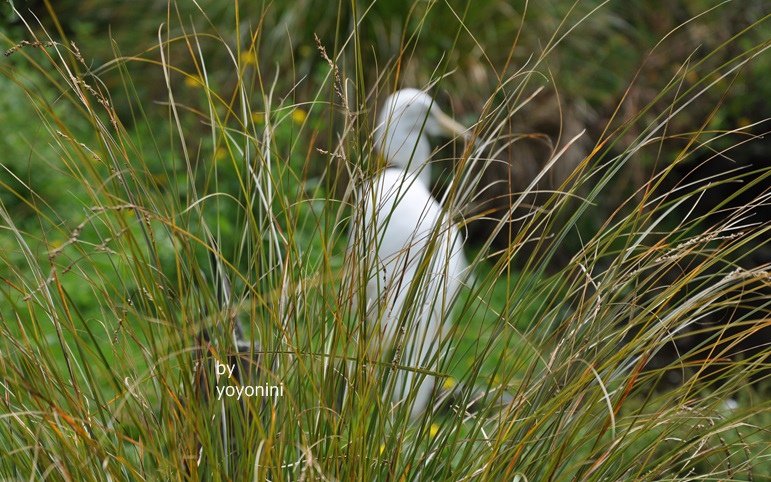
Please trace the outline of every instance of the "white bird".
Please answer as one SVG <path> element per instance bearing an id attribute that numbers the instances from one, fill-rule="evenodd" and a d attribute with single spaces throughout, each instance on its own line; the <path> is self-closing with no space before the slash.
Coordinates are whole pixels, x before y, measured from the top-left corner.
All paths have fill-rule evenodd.
<path id="1" fill-rule="evenodd" d="M 370 355 L 384 361 L 384 356 L 390 352 L 398 355 L 398 373 L 394 380 L 393 401 L 397 403 L 411 403 L 410 413 L 413 419 L 426 410 L 436 378 L 425 374 L 436 363 L 438 350 L 445 334 L 451 307 L 464 280 L 468 267 L 462 248 L 462 238 L 457 227 L 429 191 L 431 147 L 427 135 L 464 136 L 466 129 L 441 111 L 428 94 L 418 89 L 402 89 L 388 97 L 379 115 L 375 133 L 375 144 L 387 163 L 387 167 L 359 191 L 358 212 L 351 234 L 350 247 L 364 262 L 366 273 L 367 316 Z"/>

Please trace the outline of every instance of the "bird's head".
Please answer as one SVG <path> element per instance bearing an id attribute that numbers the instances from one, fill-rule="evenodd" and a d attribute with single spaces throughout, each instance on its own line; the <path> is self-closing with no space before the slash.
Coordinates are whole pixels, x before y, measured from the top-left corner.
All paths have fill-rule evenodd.
<path id="1" fill-rule="evenodd" d="M 430 95 L 419 89 L 407 88 L 395 92 L 387 98 L 380 111 L 375 132 L 375 140 L 376 146 L 389 165 L 418 175 L 427 186 L 430 177 L 429 164 L 431 149 L 427 136 L 445 137 L 466 136 L 467 129 L 442 111 Z"/>

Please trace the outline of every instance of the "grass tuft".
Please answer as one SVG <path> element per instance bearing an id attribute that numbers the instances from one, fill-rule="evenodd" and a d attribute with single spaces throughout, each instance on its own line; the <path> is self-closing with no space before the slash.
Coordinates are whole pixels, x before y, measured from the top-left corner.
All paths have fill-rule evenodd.
<path id="1" fill-rule="evenodd" d="M 678 169 L 703 154 L 727 156 L 766 121 L 722 131 L 710 127 L 721 103 L 687 129 L 676 128 L 687 107 L 705 102 L 768 52 L 769 42 L 752 43 L 740 35 L 684 63 L 647 104 L 630 113 L 616 111 L 598 136 L 584 131 L 561 140 L 526 188 L 508 197 L 504 216 L 479 208 L 495 191 L 482 175 L 528 136 L 509 133 L 510 122 L 534 100 L 549 74 L 548 56 L 600 8 L 565 13 L 542 51 L 519 70 L 502 68 L 472 129 L 472 141 L 456 149 L 441 199 L 444 208 L 465 228 L 483 220 L 494 227 L 467 252 L 474 275 L 455 305 L 450 331 L 429 371 L 440 380 L 433 408 L 414 421 L 407 406 L 390 404 L 395 371 L 411 369 L 393 360 L 369 360 L 360 299 L 367 282 L 353 275 L 363 262 L 346 251 L 356 186 L 374 173 L 378 163 L 371 141 L 372 113 L 380 96 L 414 77 L 434 86 L 459 85 L 456 42 L 483 45 L 489 34 L 472 32 L 461 20 L 475 12 L 452 10 L 457 31 L 444 47 L 449 54 L 414 75 L 413 50 L 444 10 L 433 2 L 410 4 L 410 29 L 400 39 L 381 29 L 402 54 L 371 66 L 366 26 L 375 13 L 357 3 L 352 23 L 340 7 L 320 23 L 339 20 L 337 42 L 305 34 L 310 51 L 296 61 L 316 65 L 313 78 L 299 77 L 283 63 L 273 64 L 264 52 L 281 46 L 271 23 L 283 10 L 268 5 L 250 30 L 235 8 L 227 34 L 200 8 L 201 23 L 192 22 L 173 3 L 158 24 L 156 44 L 136 54 L 124 55 L 112 44 L 114 58 L 97 68 L 61 31 L 56 36 L 25 14 L 27 42 L 5 38 L 7 60 L 0 72 L 39 126 L 27 146 L 37 168 L 55 173 L 52 185 L 64 201 L 54 202 L 49 183 L 13 176 L 14 167 L 1 160 L 0 332 L 0 472 L 6 478 L 81 480 L 765 480 L 771 473 L 771 403 L 762 394 L 768 379 L 768 350 L 741 351 L 754 334 L 769 328 L 769 265 L 741 265 L 768 242 L 771 226 L 752 214 L 769 207 L 767 188 L 736 207 L 725 202 L 704 211 L 696 208 L 715 184 L 759 185 L 771 176 L 768 165 L 726 171 L 709 186 L 681 180 Z M 603 212 L 606 196 L 652 150 L 660 166 L 641 184 L 628 187 L 620 203 Z M 591 148 L 553 189 L 542 184 L 581 142 Z M 702 342 L 674 359 L 663 354 L 698 333 Z M 218 373 L 219 365 L 241 356 L 240 377 Z M 218 396 L 220 389 L 242 394 L 265 387 L 260 396 Z M 724 47 L 732 56 L 717 66 L 709 59 Z M 418 276 L 411 289 L 416 300 L 429 281 Z M 156 97 L 145 96 L 148 78 L 159 79 Z M 418 329 L 408 313 L 402 314 L 405 332 Z M 731 325 L 708 321 L 732 311 Z M 246 345 L 240 348 L 232 333 L 240 325 Z M 679 147 L 673 154 L 660 148 L 671 141 Z"/>

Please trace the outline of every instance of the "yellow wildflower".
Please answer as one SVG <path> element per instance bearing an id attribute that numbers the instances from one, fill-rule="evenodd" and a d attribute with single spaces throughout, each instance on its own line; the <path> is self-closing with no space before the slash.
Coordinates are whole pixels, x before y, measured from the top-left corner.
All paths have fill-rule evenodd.
<path id="1" fill-rule="evenodd" d="M 197 77 L 189 75 L 185 77 L 184 82 L 185 86 L 192 88 L 196 88 L 200 87 L 201 83 Z"/>
<path id="2" fill-rule="evenodd" d="M 443 389 L 448 391 L 454 388 L 456 384 L 456 380 L 452 377 L 448 377 L 444 380 L 443 385 Z"/>
<path id="3" fill-rule="evenodd" d="M 306 119 L 307 118 L 307 114 L 303 109 L 299 108 L 295 108 L 292 112 L 291 117 L 294 122 L 298 124 L 302 124 Z"/>
<path id="4" fill-rule="evenodd" d="M 255 111 L 251 113 L 251 117 L 252 121 L 256 124 L 263 124 L 265 120 L 265 116 L 263 112 L 259 112 Z"/>
<path id="5" fill-rule="evenodd" d="M 246 66 L 251 65 L 255 65 L 257 60 L 256 53 L 254 50 L 250 49 L 251 50 L 242 51 L 240 55 L 240 60 L 242 64 Z"/>
<path id="6" fill-rule="evenodd" d="M 216 148 L 214 156 L 215 161 L 219 161 L 225 158 L 227 154 L 227 150 L 224 147 L 220 146 Z"/>

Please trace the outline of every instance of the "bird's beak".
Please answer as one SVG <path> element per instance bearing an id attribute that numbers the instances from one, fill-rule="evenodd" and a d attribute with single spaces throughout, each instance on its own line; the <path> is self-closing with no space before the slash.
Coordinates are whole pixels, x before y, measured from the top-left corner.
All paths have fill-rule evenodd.
<path id="1" fill-rule="evenodd" d="M 468 140 L 469 135 L 468 130 L 465 126 L 456 121 L 442 111 L 437 110 L 434 115 L 438 124 L 446 135 L 450 137 L 458 136 Z"/>

